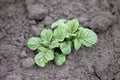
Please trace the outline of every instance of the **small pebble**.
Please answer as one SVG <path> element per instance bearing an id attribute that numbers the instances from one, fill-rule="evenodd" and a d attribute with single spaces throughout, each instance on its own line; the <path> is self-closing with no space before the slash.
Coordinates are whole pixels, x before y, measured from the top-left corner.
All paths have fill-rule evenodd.
<path id="1" fill-rule="evenodd" d="M 83 23 L 89 20 L 87 17 L 79 17 L 80 24 L 81 23 Z"/>
<path id="2" fill-rule="evenodd" d="M 31 27 L 34 32 L 35 35 L 39 36 L 42 29 L 43 29 L 43 25 L 41 24 L 36 25 L 38 26 L 32 25 Z"/>
<path id="3" fill-rule="evenodd" d="M 48 13 L 48 9 L 46 8 L 47 7 L 41 4 L 29 4 L 31 5 L 27 5 L 28 15 L 29 19 L 33 19 L 40 20 L 44 18 Z"/>
<path id="4" fill-rule="evenodd" d="M 22 67 L 28 68 L 32 67 L 35 63 L 33 58 L 25 58 L 27 59 L 23 59 L 22 63 Z"/>
<path id="5" fill-rule="evenodd" d="M 48 16 L 46 16 L 44 20 L 45 25 L 49 25 L 52 24 L 53 20 L 52 21 L 52 17 Z"/>
<path id="6" fill-rule="evenodd" d="M 24 50 L 22 50 L 20 54 L 21 59 L 22 58 L 26 58 L 27 56 L 26 51 Z"/>
<path id="7" fill-rule="evenodd" d="M 31 20 L 28 22 L 32 25 L 36 25 L 36 21 L 35 20 Z"/>

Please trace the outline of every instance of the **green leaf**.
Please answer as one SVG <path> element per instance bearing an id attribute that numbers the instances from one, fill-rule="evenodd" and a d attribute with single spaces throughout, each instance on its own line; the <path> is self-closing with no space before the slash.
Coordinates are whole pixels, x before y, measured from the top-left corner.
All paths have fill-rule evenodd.
<path id="1" fill-rule="evenodd" d="M 53 23 L 52 22 L 51 28 L 57 28 L 59 26 L 65 27 L 66 26 L 65 23 L 66 20 L 65 19 L 61 19 L 57 21 Z"/>
<path id="2" fill-rule="evenodd" d="M 71 36 L 76 36 L 76 34 L 68 34 Z"/>
<path id="3" fill-rule="evenodd" d="M 50 44 L 50 42 L 46 40 L 44 40 L 40 42 L 45 46 L 49 46 Z"/>
<path id="4" fill-rule="evenodd" d="M 31 50 L 36 50 L 40 45 L 41 39 L 37 37 L 32 37 L 28 40 L 27 45 Z"/>
<path id="5" fill-rule="evenodd" d="M 72 49 L 72 41 L 67 41 L 67 45 L 69 45 Z"/>
<path id="6" fill-rule="evenodd" d="M 52 30 L 48 29 L 44 29 L 41 33 L 41 35 L 42 39 L 47 41 L 50 42 L 52 38 L 53 33 Z"/>
<path id="7" fill-rule="evenodd" d="M 63 42 L 61 43 L 60 44 L 60 48 L 63 54 L 68 55 L 66 54 L 70 54 L 71 50 L 71 42 Z"/>
<path id="8" fill-rule="evenodd" d="M 81 46 L 81 42 L 77 39 L 74 39 L 74 47 L 77 52 Z"/>
<path id="9" fill-rule="evenodd" d="M 53 40 L 60 41 L 60 42 L 64 40 L 66 31 L 67 30 L 63 27 L 58 27 L 54 30 L 53 39 Z"/>
<path id="10" fill-rule="evenodd" d="M 55 59 L 54 58 L 54 51 L 52 50 L 48 50 L 45 55 L 45 57 L 47 60 L 48 61 Z"/>
<path id="11" fill-rule="evenodd" d="M 47 49 L 46 49 L 42 52 L 38 52 L 40 53 L 36 54 L 35 58 L 35 62 L 38 66 L 43 67 L 45 67 L 46 63 L 49 61 L 54 59 L 54 54 L 53 50 Z"/>
<path id="12" fill-rule="evenodd" d="M 65 39 L 66 38 L 70 38 L 70 33 L 66 33 Z"/>
<path id="13" fill-rule="evenodd" d="M 37 55 L 36 53 L 35 59 L 34 57 L 35 61 L 35 62 L 38 66 L 43 67 L 45 67 L 45 64 L 48 62 L 46 61 L 48 60 L 44 59 L 43 55 L 44 57 L 44 53 L 38 53 Z"/>
<path id="14" fill-rule="evenodd" d="M 80 27 L 78 33 L 77 31 L 77 36 L 76 37 L 78 38 L 82 45 L 87 46 L 85 47 L 90 47 L 97 42 L 97 37 L 96 33 L 89 29 L 88 28 L 84 28 Z"/>
<path id="15" fill-rule="evenodd" d="M 55 65 L 60 66 L 64 64 L 66 60 L 66 56 L 64 54 L 60 54 L 56 56 Z"/>
<path id="16" fill-rule="evenodd" d="M 49 47 L 49 48 L 53 49 L 54 48 L 59 47 L 59 42 L 57 41 L 52 41 L 52 42 Z"/>
<path id="17" fill-rule="evenodd" d="M 67 25 L 68 23 L 68 32 L 73 34 L 74 33 L 77 31 L 79 24 L 79 23 L 78 19 L 75 19 L 68 21 Z"/>
<path id="18" fill-rule="evenodd" d="M 41 47 L 38 47 L 38 51 L 41 52 L 46 52 L 48 49 L 43 46 L 39 46 Z"/>
<path id="19" fill-rule="evenodd" d="M 77 34 L 72 34 L 67 32 L 65 38 L 70 39 L 71 37 L 75 37 L 76 35 Z"/>

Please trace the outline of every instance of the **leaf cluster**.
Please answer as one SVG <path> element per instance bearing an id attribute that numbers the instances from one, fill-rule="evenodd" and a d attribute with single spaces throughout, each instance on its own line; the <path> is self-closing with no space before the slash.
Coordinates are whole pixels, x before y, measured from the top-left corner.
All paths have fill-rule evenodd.
<path id="1" fill-rule="evenodd" d="M 35 59 L 36 64 L 41 67 L 45 67 L 45 66 L 49 61 L 54 60 L 55 64 L 58 66 L 60 66 L 65 63 L 66 59 L 66 56 L 72 52 L 70 51 L 74 48 L 77 52 L 82 45 L 87 47 L 91 47 L 93 45 L 97 42 L 97 37 L 96 33 L 91 30 L 87 28 L 79 27 L 79 23 L 78 19 L 74 19 L 70 20 L 61 19 L 55 22 L 51 25 L 52 30 L 50 29 L 43 29 L 40 34 L 40 37 L 32 37 L 29 39 L 27 44 L 30 49 L 33 50 L 37 50 L 38 54 L 36 54 L 34 59 Z"/>

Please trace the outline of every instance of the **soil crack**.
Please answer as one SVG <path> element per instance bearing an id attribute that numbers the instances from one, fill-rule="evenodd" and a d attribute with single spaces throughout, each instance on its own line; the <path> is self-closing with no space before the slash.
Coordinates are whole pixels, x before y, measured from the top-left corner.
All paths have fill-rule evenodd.
<path id="1" fill-rule="evenodd" d="M 97 71 L 94 71 L 95 76 L 100 80 L 102 80 L 100 76 L 95 72 Z"/>

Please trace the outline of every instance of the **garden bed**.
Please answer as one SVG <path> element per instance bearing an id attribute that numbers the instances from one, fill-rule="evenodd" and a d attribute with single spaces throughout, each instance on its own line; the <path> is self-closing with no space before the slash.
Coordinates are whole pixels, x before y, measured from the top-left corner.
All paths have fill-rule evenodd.
<path id="1" fill-rule="evenodd" d="M 120 1 L 118 0 L 63 0 L 10 0 L 0 0 L 0 80 L 120 80 L 120 15 Z M 83 47 L 77 52 L 73 50 L 71 54 L 67 56 L 67 60 L 64 65 L 60 66 L 62 67 L 57 67 L 51 62 L 48 63 L 45 68 L 41 68 L 36 65 L 35 64 L 33 60 L 34 56 L 35 56 L 36 52 L 31 51 L 26 45 L 29 38 L 33 36 L 38 36 L 43 29 L 46 28 L 51 28 L 51 23 L 59 19 L 74 19 L 72 18 L 77 18 L 82 26 L 89 28 L 96 32 L 98 36 L 98 41 L 95 45 L 90 48 Z"/>

